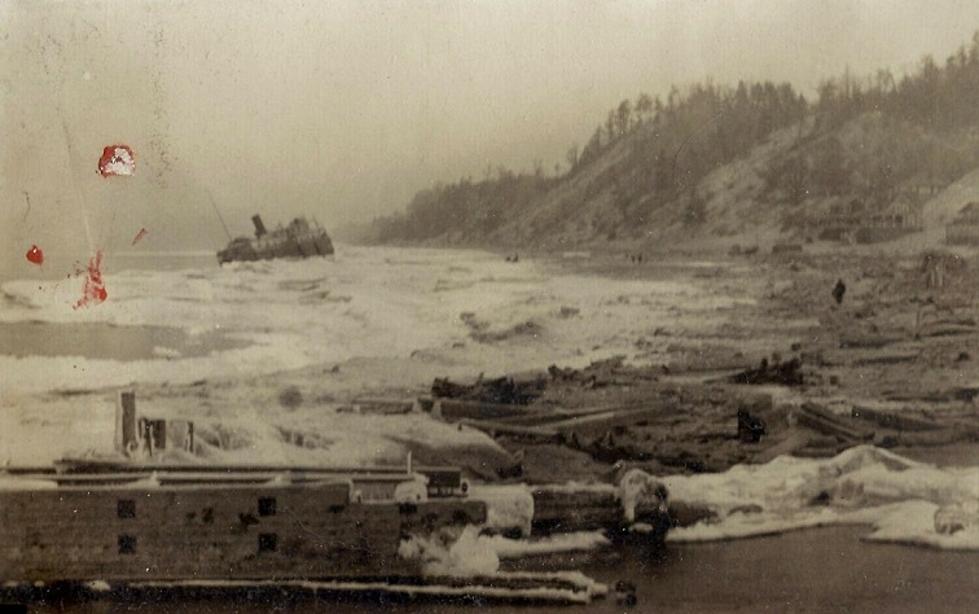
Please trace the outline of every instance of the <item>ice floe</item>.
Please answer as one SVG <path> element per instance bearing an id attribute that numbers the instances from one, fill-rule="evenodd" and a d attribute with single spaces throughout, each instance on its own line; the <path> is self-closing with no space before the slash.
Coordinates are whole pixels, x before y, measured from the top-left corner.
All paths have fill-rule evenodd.
<path id="1" fill-rule="evenodd" d="M 911 460 L 874 446 L 857 446 L 829 459 L 815 460 L 783 456 L 763 465 L 738 465 L 723 473 L 667 477 L 662 480 L 669 490 L 672 499 L 707 507 L 716 514 L 716 518 L 671 531 L 666 540 L 673 542 L 693 542 L 750 537 L 825 525 L 858 524 L 871 526 L 866 540 L 905 543 L 952 549 L 979 549 L 979 516 L 975 507 L 979 498 L 979 467 L 959 468 L 941 468 Z"/>
<path id="2" fill-rule="evenodd" d="M 590 359 L 631 352 L 634 339 L 655 327 L 697 325 L 724 320 L 716 309 L 733 304 L 735 299 L 718 296 L 701 287 L 669 281 L 622 280 L 553 273 L 531 260 L 508 264 L 495 255 L 477 251 L 342 247 L 334 259 L 237 263 L 220 267 L 165 271 L 133 270 L 113 271 L 112 253 L 107 254 L 104 279 L 110 298 L 88 309 L 71 309 L 81 290 L 81 280 L 15 280 L 2 284 L 0 322 L 100 323 L 118 326 L 177 328 L 194 337 L 219 334 L 247 345 L 213 352 L 209 355 L 182 355 L 176 348 L 160 347 L 152 358 L 133 361 L 90 359 L 66 340 L 63 356 L 0 357 L 0 385 L 6 392 L 117 385 L 152 381 L 189 382 L 197 379 L 264 373 L 322 363 L 338 363 L 355 358 L 408 357 L 416 351 L 456 347 L 452 357 L 485 362 L 503 345 L 526 347 L 522 364 L 508 364 L 512 370 L 548 364 L 586 364 Z M 572 310 L 590 323 L 587 327 L 560 314 Z M 472 314 L 469 325 L 460 314 Z"/>

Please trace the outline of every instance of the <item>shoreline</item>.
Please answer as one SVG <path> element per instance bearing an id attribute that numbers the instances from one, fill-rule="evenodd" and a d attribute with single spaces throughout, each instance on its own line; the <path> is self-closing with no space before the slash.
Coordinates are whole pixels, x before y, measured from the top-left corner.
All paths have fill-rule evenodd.
<path id="1" fill-rule="evenodd" d="M 794 437 L 791 418 L 805 402 L 817 402 L 833 415 L 848 415 L 852 407 L 868 405 L 941 423 L 948 440 L 898 433 L 898 449 L 910 458 L 920 455 L 944 466 L 969 457 L 979 446 L 963 423 L 979 415 L 969 404 L 940 389 L 979 375 L 972 360 L 954 362 L 955 378 L 936 366 L 936 356 L 953 358 L 979 338 L 975 325 L 955 324 L 954 334 L 916 335 L 907 328 L 914 307 L 903 298 L 914 293 L 917 272 L 909 259 L 894 268 L 872 258 L 796 257 L 783 261 L 707 263 L 681 259 L 640 265 L 607 255 L 587 260 L 554 258 L 515 265 L 533 284 L 511 283 L 516 296 L 536 296 L 593 278 L 600 294 L 585 313 L 552 297 L 537 327 L 523 332 L 521 316 L 486 324 L 483 316 L 463 317 L 456 334 L 435 347 L 421 347 L 407 355 L 339 360 L 261 374 L 207 375 L 188 383 L 160 382 L 136 385 L 140 407 L 150 416 L 193 420 L 200 425 L 204 449 L 200 462 L 227 462 L 242 458 L 291 463 L 401 462 L 409 450 L 419 463 L 457 465 L 480 481 L 495 482 L 518 459 L 528 482 L 607 481 L 615 474 L 616 457 L 656 475 L 714 475 L 745 463 L 758 463 L 816 445 Z M 433 380 L 443 376 L 457 382 L 556 367 L 582 369 L 602 354 L 608 358 L 626 349 L 622 370 L 611 369 L 607 387 L 579 393 L 573 384 L 552 400 L 558 407 L 648 398 L 649 391 L 671 386 L 707 390 L 712 380 L 755 367 L 760 359 L 802 357 L 804 385 L 727 387 L 748 394 L 772 395 L 771 407 L 760 414 L 773 428 L 761 447 L 752 450 L 736 443 L 734 409 L 700 415 L 711 406 L 708 398 L 678 404 L 689 425 L 678 431 L 666 421 L 616 433 L 616 448 L 593 448 L 604 436 L 600 430 L 581 439 L 580 447 L 535 445 L 418 414 L 383 416 L 365 411 L 357 400 L 367 397 L 411 399 L 430 394 Z M 109 437 L 115 393 L 131 385 L 5 397 L 4 423 L 12 420 L 23 440 L 6 444 L 8 453 L 20 459 L 38 454 L 39 440 L 79 449 Z M 569 360 L 551 361 L 549 331 L 581 329 L 609 317 L 605 313 L 657 314 L 646 324 L 606 330 L 606 343 Z M 377 266 L 441 267 L 422 288 L 438 299 L 443 270 L 467 266 L 440 254 L 436 260 L 389 257 Z M 511 263 L 494 263 L 480 254 L 475 260 L 491 270 L 458 273 L 493 288 L 510 277 Z M 903 371 L 929 374 L 936 399 L 897 400 L 920 389 L 921 382 Z M 837 276 L 846 277 L 849 289 L 843 305 L 834 304 L 830 291 Z M 643 292 L 681 282 L 681 295 L 664 294 L 662 306 Z M 855 444 L 822 436 L 820 454 L 834 454 Z M 630 450 L 648 450 L 656 461 L 629 460 Z M 950 299 L 972 291 L 967 285 L 943 294 Z M 630 372 L 649 379 L 649 385 L 632 382 Z M 720 432 L 728 439 L 702 440 L 705 435 Z M 48 447 L 41 456 L 58 457 L 59 450 Z M 549 289 L 541 290 L 537 279 L 548 279 Z M 861 340 L 849 347 L 840 340 Z M 296 447 L 297 433 L 305 443 Z"/>

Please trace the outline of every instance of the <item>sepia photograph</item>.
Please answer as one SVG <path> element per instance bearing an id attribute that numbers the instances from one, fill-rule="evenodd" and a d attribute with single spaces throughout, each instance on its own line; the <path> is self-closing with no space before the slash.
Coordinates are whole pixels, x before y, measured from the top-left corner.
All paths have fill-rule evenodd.
<path id="1" fill-rule="evenodd" d="M 415 613 L 979 612 L 979 2 L 957 0 L 0 0 L 0 612 Z"/>

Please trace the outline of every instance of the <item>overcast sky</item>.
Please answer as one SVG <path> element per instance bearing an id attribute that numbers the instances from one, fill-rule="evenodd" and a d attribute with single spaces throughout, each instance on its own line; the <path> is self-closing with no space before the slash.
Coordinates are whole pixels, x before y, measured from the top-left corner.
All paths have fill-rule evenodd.
<path id="1" fill-rule="evenodd" d="M 4 270 L 24 266 L 23 252 L 35 242 L 57 261 L 84 260 L 92 248 L 124 250 L 141 226 L 150 230 L 140 249 L 211 249 L 227 241 L 208 201 L 211 194 L 235 233 L 250 231 L 249 214 L 261 211 L 269 223 L 298 214 L 314 215 L 329 228 L 400 208 L 420 188 L 466 175 L 481 178 L 488 163 L 529 170 L 537 158 L 550 170 L 573 141 L 583 145 L 610 106 L 643 90 L 656 95 L 710 76 L 720 84 L 745 79 L 787 80 L 810 94 L 820 78 L 849 69 L 859 75 L 887 66 L 897 73 L 913 69 L 927 52 L 942 61 L 979 28 L 979 3 L 974 0 L 885 1 L 789 0 L 594 2 L 582 1 L 391 2 L 357 1 L 66 2 L 0 1 L 0 220 Z M 103 145 L 126 143 L 136 150 L 138 169 L 135 177 L 103 179 L 94 172 Z"/>

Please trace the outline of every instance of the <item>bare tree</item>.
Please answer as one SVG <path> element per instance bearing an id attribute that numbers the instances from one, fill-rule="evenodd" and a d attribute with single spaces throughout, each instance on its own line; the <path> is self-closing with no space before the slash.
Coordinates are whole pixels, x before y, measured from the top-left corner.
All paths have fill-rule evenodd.
<path id="1" fill-rule="evenodd" d="M 574 143 L 568 150 L 566 156 L 566 160 L 568 164 L 570 170 L 574 170 L 577 166 L 579 161 L 579 149 L 577 143 Z"/>
<path id="2" fill-rule="evenodd" d="M 652 113 L 653 107 L 653 100 L 647 93 L 640 93 L 635 105 L 635 112 L 639 123 L 646 121 Z"/>
<path id="3" fill-rule="evenodd" d="M 616 111 L 614 121 L 617 132 L 619 136 L 624 136 L 629 130 L 631 126 L 632 116 L 632 107 L 631 103 L 627 98 L 621 102 Z"/>

